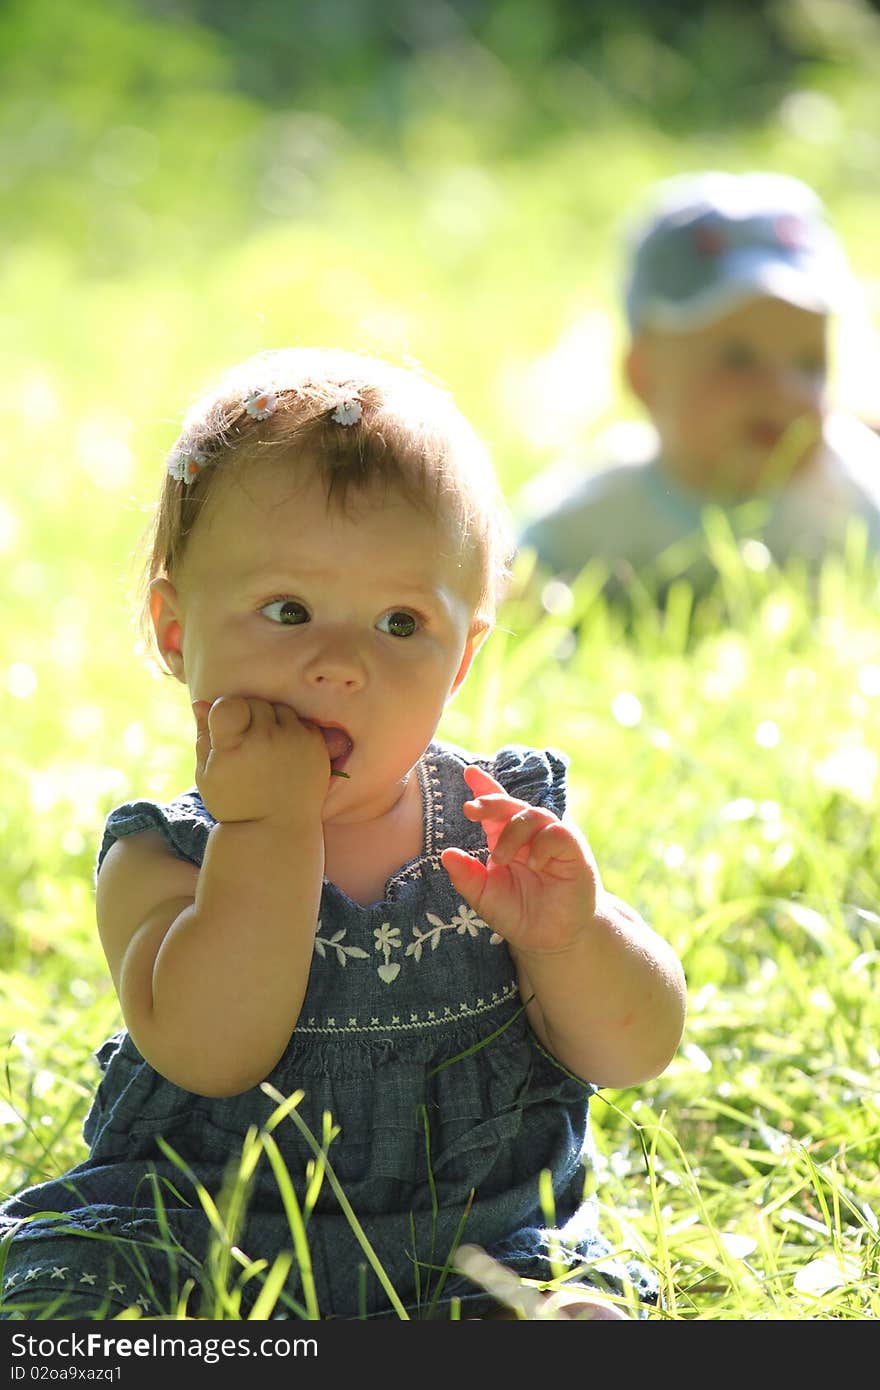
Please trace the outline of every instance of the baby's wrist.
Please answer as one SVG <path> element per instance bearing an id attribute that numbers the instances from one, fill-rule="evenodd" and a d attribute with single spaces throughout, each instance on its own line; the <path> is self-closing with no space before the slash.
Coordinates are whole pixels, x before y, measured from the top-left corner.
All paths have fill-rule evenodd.
<path id="1" fill-rule="evenodd" d="M 524 964 L 554 961 L 569 961 L 572 966 L 583 957 L 586 952 L 592 949 L 597 924 L 593 919 L 572 927 L 570 934 L 563 940 L 557 938 L 552 944 L 534 944 L 527 947 L 517 946 L 516 951 L 517 956 Z"/>
<path id="2" fill-rule="evenodd" d="M 292 834 L 301 832 L 311 825 L 320 826 L 320 808 L 316 807 L 307 813 L 301 804 L 265 809 L 255 807 L 241 808 L 239 812 L 232 808 L 214 809 L 206 802 L 206 806 L 218 826 L 222 826 L 229 830 L 238 829 L 268 836 L 288 837 Z"/>

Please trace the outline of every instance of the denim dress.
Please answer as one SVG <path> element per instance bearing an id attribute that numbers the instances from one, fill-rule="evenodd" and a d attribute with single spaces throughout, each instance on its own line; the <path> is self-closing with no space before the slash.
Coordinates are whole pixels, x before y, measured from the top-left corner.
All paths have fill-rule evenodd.
<path id="1" fill-rule="evenodd" d="M 615 1290 L 625 1279 L 652 1303 L 656 1286 L 641 1267 L 617 1263 L 595 1228 L 590 1189 L 589 1099 L 594 1088 L 575 1077 L 541 1047 L 528 1025 L 507 945 L 455 892 L 438 858 L 447 845 L 487 855 L 482 828 L 463 817 L 464 767 L 476 761 L 516 797 L 563 814 L 566 759 L 515 744 L 488 758 L 434 741 L 417 764 L 424 815 L 423 852 L 390 877 L 383 900 L 364 907 L 325 881 L 305 1002 L 286 1050 L 263 1084 L 230 1098 L 207 1098 L 174 1085 L 146 1063 L 125 1030 L 108 1039 L 96 1054 L 103 1076 L 84 1125 L 89 1158 L 65 1174 L 19 1193 L 0 1206 L 0 1235 L 9 1235 L 1 1316 L 31 1318 L 50 1302 L 54 1318 L 111 1317 L 134 1305 L 146 1316 L 219 1315 L 215 1289 L 221 1286 L 244 1317 L 270 1278 L 269 1317 L 386 1317 L 449 1318 L 451 1299 L 460 1299 L 464 1317 L 486 1312 L 494 1300 L 454 1268 L 457 1244 L 475 1244 L 521 1276 L 545 1281 L 562 1268 L 584 1268 L 577 1281 Z M 165 805 L 140 800 L 117 808 L 108 818 L 97 866 L 117 838 L 151 829 L 162 834 L 173 853 L 199 866 L 213 821 L 195 790 Z M 282 1114 L 278 1098 L 295 1098 Z"/>

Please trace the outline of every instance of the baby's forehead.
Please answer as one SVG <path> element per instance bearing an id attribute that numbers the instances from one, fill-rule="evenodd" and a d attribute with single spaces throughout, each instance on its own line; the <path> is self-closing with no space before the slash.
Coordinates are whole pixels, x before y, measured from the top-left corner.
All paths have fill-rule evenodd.
<path id="1" fill-rule="evenodd" d="M 710 316 L 685 328 L 675 328 L 646 325 L 640 332 L 664 342 L 697 342 L 710 338 L 727 336 L 739 333 L 762 333 L 770 326 L 802 336 L 822 337 L 827 333 L 831 319 L 826 313 L 796 306 L 771 294 L 754 294 L 740 304 Z"/>
<path id="2" fill-rule="evenodd" d="M 436 498 L 420 498 L 395 485 L 374 483 L 336 493 L 317 472 L 293 472 L 278 460 L 217 472 L 206 491 L 202 511 L 190 537 L 183 565 L 191 569 L 203 559 L 238 566 L 252 565 L 252 558 L 273 551 L 291 556 L 320 550 L 320 537 L 356 536 L 367 528 L 380 536 L 384 553 L 375 557 L 377 565 L 393 571 L 393 557 L 398 541 L 402 552 L 416 555 L 422 571 L 441 567 L 461 578 L 462 585 L 469 590 L 475 576 L 482 576 L 485 559 L 479 537 L 464 524 L 462 515 L 443 493 Z M 414 535 L 420 539 L 418 549 L 411 544 Z"/>
<path id="3" fill-rule="evenodd" d="M 463 539 L 463 517 L 469 510 L 467 500 L 445 486 L 409 485 L 402 481 L 371 477 L 356 479 L 346 478 L 342 467 L 337 474 L 310 466 L 308 460 L 299 460 L 293 467 L 285 458 L 250 459 L 224 470 L 218 468 L 206 490 L 203 508 L 206 520 L 224 520 L 234 527 L 252 523 L 262 524 L 274 517 L 283 523 L 306 511 L 313 524 L 333 526 L 378 514 L 397 519 L 403 529 L 415 518 L 442 533 L 450 532 Z"/>

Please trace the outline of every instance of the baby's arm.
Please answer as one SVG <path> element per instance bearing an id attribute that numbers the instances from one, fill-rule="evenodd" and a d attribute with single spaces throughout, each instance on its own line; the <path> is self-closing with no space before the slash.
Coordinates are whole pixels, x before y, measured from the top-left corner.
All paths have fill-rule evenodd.
<path id="1" fill-rule="evenodd" d="M 281 1056 L 298 1019 L 310 968 L 324 869 L 321 811 L 331 769 L 322 737 L 286 707 L 238 697 L 216 701 L 210 712 L 198 710 L 197 782 L 205 803 L 218 823 L 210 832 L 201 870 L 172 855 L 153 832 L 118 840 L 105 857 L 97 883 L 98 926 L 127 1026 L 139 1050 L 158 1071 L 181 1087 L 206 1095 L 235 1095 L 262 1080 Z"/>
<path id="2" fill-rule="evenodd" d="M 491 927 L 508 942 L 517 963 L 520 987 L 534 1031 L 547 1048 L 572 1072 L 600 1086 L 623 1088 L 661 1074 L 675 1053 L 684 1027 L 686 985 L 676 953 L 632 909 L 605 891 L 589 847 L 577 826 L 509 795 L 487 772 L 473 765 L 464 772 L 475 799 L 465 803 L 465 815 L 483 825 L 491 854 L 486 865 L 460 849 L 445 850 L 441 858 L 455 888 Z"/>

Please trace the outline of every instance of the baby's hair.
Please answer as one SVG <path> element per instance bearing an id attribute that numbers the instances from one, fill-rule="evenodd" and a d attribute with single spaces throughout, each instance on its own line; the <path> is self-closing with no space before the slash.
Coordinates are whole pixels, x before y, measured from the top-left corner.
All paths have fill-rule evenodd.
<path id="1" fill-rule="evenodd" d="M 144 576 L 145 604 L 148 608 L 150 582 L 161 575 L 173 578 L 184 557 L 191 533 L 218 477 L 271 457 L 289 460 L 293 477 L 317 474 L 325 487 L 328 505 L 345 509 L 358 493 L 397 494 L 428 514 L 453 520 L 464 550 L 475 550 L 479 558 L 481 583 L 476 613 L 490 623 L 507 579 L 513 546 L 507 512 L 486 447 L 445 390 L 414 367 L 403 368 L 358 353 L 328 348 L 289 348 L 260 353 L 237 365 L 190 407 L 169 456 L 165 478 L 151 528 L 149 553 Z"/>

